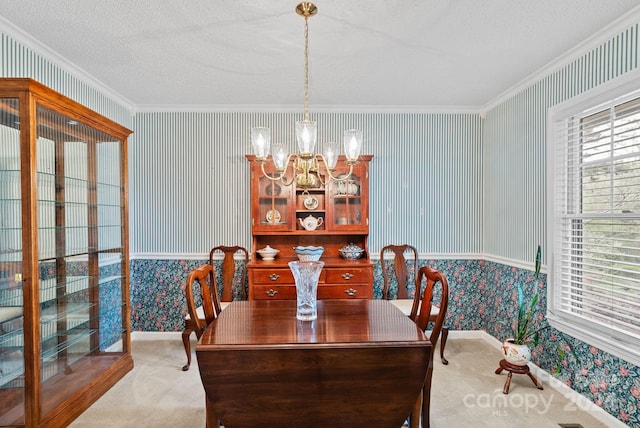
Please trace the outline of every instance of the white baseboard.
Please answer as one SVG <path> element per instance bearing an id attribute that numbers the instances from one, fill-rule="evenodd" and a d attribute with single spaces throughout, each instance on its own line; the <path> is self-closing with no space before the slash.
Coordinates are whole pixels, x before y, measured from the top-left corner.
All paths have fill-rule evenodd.
<path id="1" fill-rule="evenodd" d="M 181 332 L 158 332 L 136 331 L 132 331 L 131 334 L 131 341 L 146 341 L 169 340 L 181 340 Z"/>

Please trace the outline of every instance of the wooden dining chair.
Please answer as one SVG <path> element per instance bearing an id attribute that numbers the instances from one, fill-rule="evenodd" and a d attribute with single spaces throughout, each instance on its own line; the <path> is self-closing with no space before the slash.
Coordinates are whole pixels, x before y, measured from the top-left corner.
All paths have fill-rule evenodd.
<path id="1" fill-rule="evenodd" d="M 209 255 L 209 265 L 215 266 L 219 263 L 220 270 L 214 268 L 216 289 L 219 298 L 220 306 L 222 309 L 230 302 L 234 300 L 247 300 L 247 295 L 246 288 L 247 266 L 249 259 L 249 254 L 245 247 L 238 246 L 218 246 L 211 249 Z M 182 335 L 183 344 L 187 355 L 187 364 L 182 367 L 183 372 L 189 370 L 191 360 L 190 337 L 195 330 L 191 315 L 187 313 L 184 318 L 184 329 Z M 204 320 L 204 314 L 201 307 L 197 307 L 197 314 L 200 320 Z M 218 262 L 221 258 L 222 262 Z"/>
<path id="2" fill-rule="evenodd" d="M 195 333 L 198 340 L 203 333 L 207 325 L 215 319 L 222 309 L 218 294 L 216 290 L 215 269 L 212 264 L 204 264 L 190 272 L 187 278 L 185 290 L 185 294 L 187 309 L 187 316 L 185 316 L 185 327 L 182 334 L 183 342 L 187 356 L 187 364 L 181 369 L 185 371 L 189 370 L 191 361 L 190 338 L 191 333 Z M 199 288 L 199 297 L 202 304 L 198 306 L 195 297 L 194 287 Z"/>
<path id="3" fill-rule="evenodd" d="M 405 300 L 404 304 L 400 305 L 405 313 L 414 321 L 420 305 L 420 293 L 416 293 L 416 288 L 413 287 L 417 278 L 418 266 L 418 253 L 415 247 L 407 244 L 399 245 L 388 245 L 382 248 L 380 255 L 380 260 L 383 277 L 383 299 L 388 300 Z M 440 344 L 440 357 L 443 364 L 447 365 L 448 362 L 444 356 L 444 352 L 448 335 L 449 326 L 443 325 L 441 333 L 442 336 Z M 430 322 L 435 321 L 440 311 L 440 306 L 432 305 Z M 411 308 L 409 311 L 409 303 L 411 303 Z"/>
<path id="4" fill-rule="evenodd" d="M 193 270 L 188 276 L 185 290 L 188 312 L 192 321 L 192 330 L 196 335 L 198 339 L 200 338 L 209 324 L 216 318 L 222 309 L 216 288 L 215 269 L 212 264 L 205 264 Z M 208 397 L 205 397 L 206 419 L 206 428 L 220 428 L 220 422 L 211 409 Z M 197 308 L 195 297 L 196 292 L 195 289 L 199 289 L 199 296 L 202 302 L 201 306 Z M 190 363 L 190 352 L 188 358 L 187 371 Z"/>
<path id="5" fill-rule="evenodd" d="M 249 253 L 246 248 L 239 246 L 218 246 L 211 249 L 209 256 L 209 264 L 214 265 L 221 255 L 222 257 L 221 267 L 217 279 L 218 287 L 222 288 L 218 290 L 221 302 L 230 302 L 234 300 L 247 300 L 246 282 L 247 274 L 247 265 L 249 261 Z"/>
<path id="6" fill-rule="evenodd" d="M 446 309 L 448 306 L 448 283 L 446 277 L 439 271 L 426 266 L 419 269 L 416 281 L 416 290 L 422 290 L 422 296 L 419 310 L 414 320 L 420 329 L 426 332 L 429 327 L 431 327 L 431 331 L 429 339 L 435 348 L 441 331 L 443 327 L 446 316 Z M 433 353 L 431 353 L 426 376 L 421 395 L 416 402 L 410 418 L 412 427 L 419 427 L 420 417 L 422 417 L 422 428 L 429 428 L 431 386 L 433 371 Z M 441 309 L 433 321 L 431 308 L 438 302 Z M 438 284 L 440 287 L 440 294 L 434 291 Z M 435 296 L 439 296 L 439 300 L 433 301 Z"/>

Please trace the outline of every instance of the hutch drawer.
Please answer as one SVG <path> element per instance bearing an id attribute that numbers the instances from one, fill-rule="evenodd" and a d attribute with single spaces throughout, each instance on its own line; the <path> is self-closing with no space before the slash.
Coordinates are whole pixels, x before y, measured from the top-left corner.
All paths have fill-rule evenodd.
<path id="1" fill-rule="evenodd" d="M 279 300 L 296 300 L 296 292 L 295 285 L 286 285 L 264 284 L 255 284 L 250 287 L 250 300 L 257 300 L 270 299 Z"/>
<path id="2" fill-rule="evenodd" d="M 334 268 L 326 269 L 326 275 L 325 282 L 330 284 L 363 283 L 372 283 L 372 278 L 371 269 L 358 267 L 358 268 L 350 268 Z"/>
<path id="3" fill-rule="evenodd" d="M 255 269 L 250 271 L 250 283 L 259 284 L 287 284 L 291 285 L 296 283 L 295 282 L 293 275 L 289 267 L 276 267 L 268 269 Z M 324 269 L 320 275 L 319 282 L 324 282 L 325 272 Z"/>
<path id="4" fill-rule="evenodd" d="M 348 299 L 352 298 L 371 299 L 371 287 L 367 284 L 362 283 L 358 284 L 349 284 L 331 285 L 324 283 L 319 283 L 318 288 L 318 299 Z M 250 288 L 250 299 L 255 300 L 271 299 L 278 300 L 296 300 L 296 289 L 294 284 L 285 285 L 267 284 L 253 284 Z"/>
<path id="5" fill-rule="evenodd" d="M 349 299 L 353 298 L 362 299 L 370 299 L 374 296 L 371 295 L 371 287 L 367 284 L 362 283 L 358 284 L 343 284 L 337 285 L 319 284 L 318 289 L 318 299 Z"/>

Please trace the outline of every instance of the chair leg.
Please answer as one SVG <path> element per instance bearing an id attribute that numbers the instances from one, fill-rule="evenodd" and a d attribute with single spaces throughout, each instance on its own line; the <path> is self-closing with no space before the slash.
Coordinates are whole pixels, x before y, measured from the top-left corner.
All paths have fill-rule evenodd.
<path id="1" fill-rule="evenodd" d="M 182 371 L 188 371 L 190 366 L 191 361 L 190 340 L 190 336 L 193 331 L 193 330 L 187 327 L 185 327 L 182 334 L 182 338 L 185 350 L 187 357 L 187 364 L 182 367 Z"/>
<path id="2" fill-rule="evenodd" d="M 449 327 L 447 326 L 443 326 L 441 333 L 440 354 L 441 360 L 443 365 L 448 365 L 448 361 L 444 356 L 444 350 L 446 345 L 447 337 L 448 339 Z"/>

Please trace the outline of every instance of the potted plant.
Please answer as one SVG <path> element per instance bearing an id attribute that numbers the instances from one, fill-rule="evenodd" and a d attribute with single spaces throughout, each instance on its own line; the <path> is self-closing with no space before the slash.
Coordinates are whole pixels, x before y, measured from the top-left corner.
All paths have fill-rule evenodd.
<path id="1" fill-rule="evenodd" d="M 539 342 L 539 332 L 549 326 L 540 326 L 538 319 L 534 317 L 539 299 L 538 280 L 541 264 L 541 247 L 538 245 L 535 261 L 535 281 L 533 294 L 530 299 L 525 299 L 524 293 L 521 284 L 517 284 L 518 293 L 517 304 L 517 317 L 512 324 L 512 336 L 504 341 L 502 347 L 505 358 L 508 362 L 514 365 L 523 366 L 527 364 L 532 356 L 529 347 L 530 342 L 536 347 Z"/>

